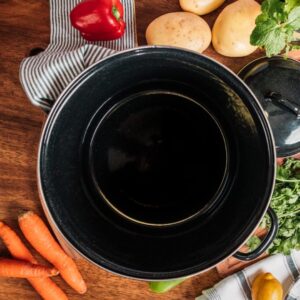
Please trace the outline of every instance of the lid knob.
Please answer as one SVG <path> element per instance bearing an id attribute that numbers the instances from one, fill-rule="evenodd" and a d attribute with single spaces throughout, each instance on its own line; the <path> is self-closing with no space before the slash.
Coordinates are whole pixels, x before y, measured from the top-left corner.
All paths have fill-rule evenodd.
<path id="1" fill-rule="evenodd" d="M 293 102 L 283 98 L 281 94 L 277 92 L 270 92 L 266 94 L 264 100 L 267 102 L 269 102 L 274 104 L 281 108 L 285 108 L 288 111 L 296 115 L 297 119 L 299 119 L 300 117 L 300 107 L 293 103 Z"/>

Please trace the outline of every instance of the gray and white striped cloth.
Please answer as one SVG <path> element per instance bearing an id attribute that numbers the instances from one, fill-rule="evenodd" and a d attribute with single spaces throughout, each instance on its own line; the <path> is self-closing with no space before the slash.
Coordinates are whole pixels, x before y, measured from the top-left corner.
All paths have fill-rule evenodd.
<path id="1" fill-rule="evenodd" d="M 279 254 L 268 257 L 248 267 L 243 270 L 224 279 L 214 286 L 213 288 L 203 291 L 203 294 L 195 300 L 251 300 L 251 285 L 254 279 L 258 274 L 263 273 L 270 272 L 282 283 L 284 291 L 284 300 L 300 300 L 300 251 L 293 251 L 290 256 L 286 256 Z"/>
<path id="2" fill-rule="evenodd" d="M 80 73 L 86 68 L 100 59 L 112 54 L 117 51 L 131 48 L 137 46 L 137 41 L 134 0 L 123 0 L 124 10 L 125 14 L 124 18 L 126 23 L 126 33 L 121 39 L 113 41 L 95 42 L 87 42 L 80 36 L 79 32 L 72 27 L 69 18 L 69 12 L 82 0 L 50 0 L 50 15 L 51 33 L 49 46 L 41 53 L 23 60 L 20 67 L 20 80 L 24 90 L 29 99 L 33 104 L 42 108 L 48 112 L 54 102 L 69 83 Z"/>

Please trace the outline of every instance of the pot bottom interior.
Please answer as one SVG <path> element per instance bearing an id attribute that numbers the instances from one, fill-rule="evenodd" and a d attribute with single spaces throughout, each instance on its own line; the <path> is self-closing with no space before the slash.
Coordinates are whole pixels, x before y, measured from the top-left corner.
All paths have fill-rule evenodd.
<path id="1" fill-rule="evenodd" d="M 185 221 L 196 215 L 204 212 L 216 201 L 220 187 L 224 180 L 227 161 L 227 152 L 225 138 L 217 122 L 207 110 L 196 101 L 181 94 L 162 90 L 146 90 L 120 99 L 111 107 L 100 110 L 95 117 L 94 125 L 89 128 L 91 139 L 85 140 L 88 156 L 82 158 L 87 164 L 89 184 L 97 196 L 94 201 L 104 201 L 117 213 L 131 221 L 143 224 L 157 226 L 170 225 Z"/>

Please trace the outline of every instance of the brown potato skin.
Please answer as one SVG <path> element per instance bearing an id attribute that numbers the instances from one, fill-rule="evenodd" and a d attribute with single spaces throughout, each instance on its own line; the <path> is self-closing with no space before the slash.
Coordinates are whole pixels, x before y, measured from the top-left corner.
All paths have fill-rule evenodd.
<path id="1" fill-rule="evenodd" d="M 250 36 L 255 26 L 255 20 L 261 11 L 260 5 L 255 0 L 239 0 L 226 6 L 216 19 L 212 32 L 212 42 L 214 48 L 219 54 L 230 57 L 241 57 L 249 55 L 257 49 L 257 47 L 250 44 Z"/>
<path id="2" fill-rule="evenodd" d="M 179 0 L 180 5 L 183 10 L 185 11 L 194 13 L 198 15 L 204 15 L 209 13 L 213 11 L 222 5 L 225 1 L 226 0 Z"/>
<path id="3" fill-rule="evenodd" d="M 180 47 L 183 48 L 201 53 L 208 47 L 211 41 L 211 31 L 207 23 L 200 17 L 194 14 L 186 12 L 175 12 L 171 13 L 168 13 L 157 18 L 150 23 L 146 31 L 146 39 L 148 45 L 160 45 Z"/>

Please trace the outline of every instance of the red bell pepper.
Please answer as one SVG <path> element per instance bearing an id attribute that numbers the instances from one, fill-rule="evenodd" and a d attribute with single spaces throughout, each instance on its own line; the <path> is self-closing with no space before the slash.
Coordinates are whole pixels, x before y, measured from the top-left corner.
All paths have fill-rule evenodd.
<path id="1" fill-rule="evenodd" d="M 71 22 L 73 27 L 80 31 L 82 37 L 89 41 L 106 40 L 112 40 L 120 38 L 124 34 L 125 28 L 125 23 L 123 19 L 124 10 L 122 3 L 118 0 L 85 0 L 80 3 L 71 11 L 70 16 Z"/>

